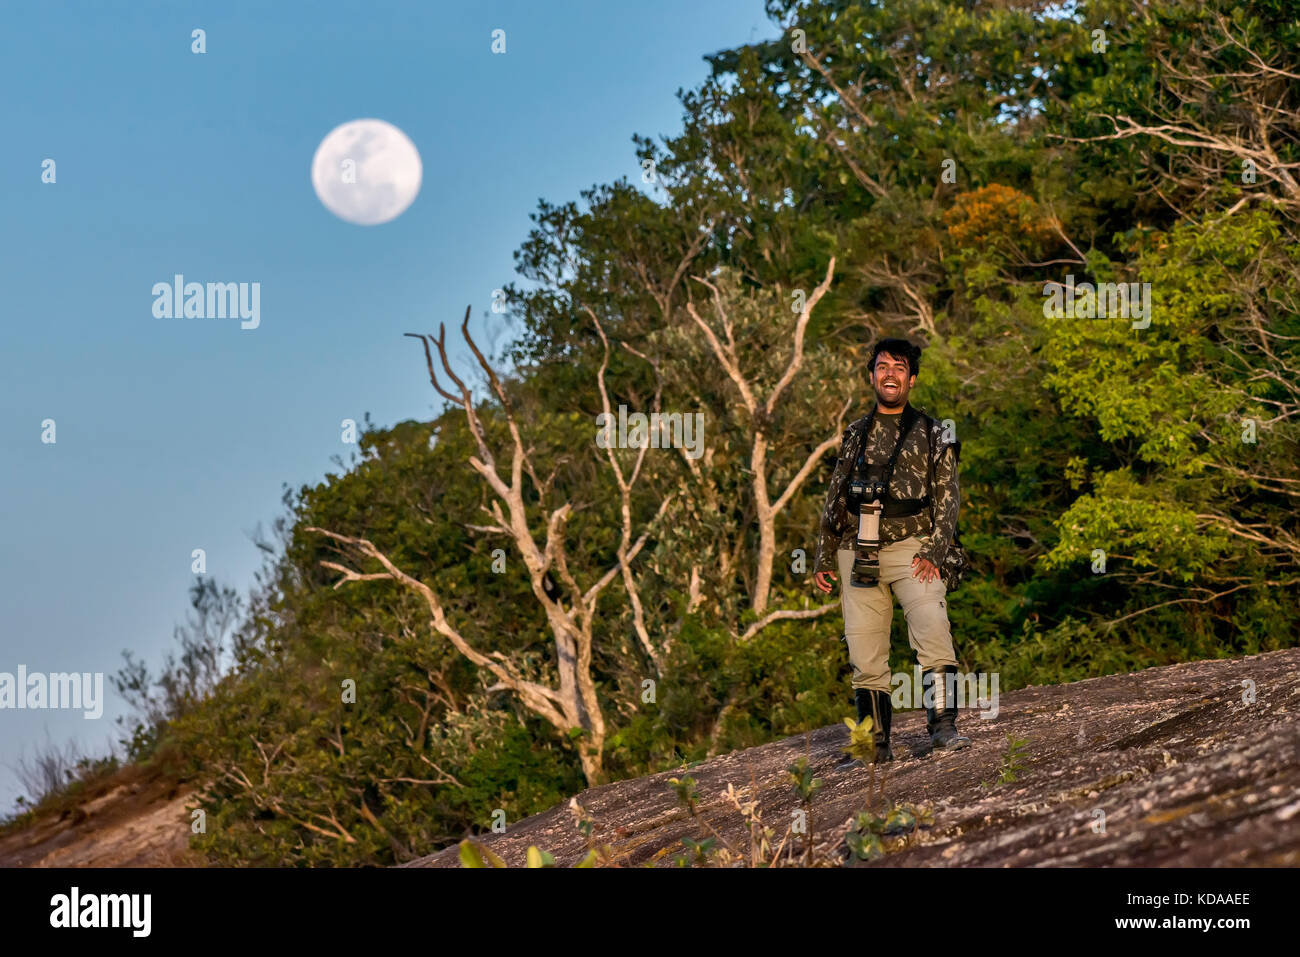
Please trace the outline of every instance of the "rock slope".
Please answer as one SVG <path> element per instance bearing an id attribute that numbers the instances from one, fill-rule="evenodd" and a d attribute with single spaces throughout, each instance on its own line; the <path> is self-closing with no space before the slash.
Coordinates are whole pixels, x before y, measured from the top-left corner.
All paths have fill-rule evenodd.
<path id="1" fill-rule="evenodd" d="M 1046 687 L 1030 687 L 1000 696 L 997 718 L 984 721 L 976 708 L 963 709 L 957 726 L 973 743 L 959 752 L 930 753 L 924 711 L 896 712 L 893 730 L 894 762 L 884 766 L 883 797 L 931 808 L 934 821 L 866 866 L 1298 866 L 1300 861 L 1300 660 L 1299 648 L 1235 659 L 1200 661 Z M 870 771 L 832 772 L 849 735 L 841 724 L 663 773 L 589 789 L 576 797 L 596 826 L 596 840 L 612 845 L 628 864 L 670 865 L 683 852 L 682 839 L 707 836 L 678 800 L 667 780 L 688 774 L 696 780 L 701 813 L 733 847 L 749 849 L 749 834 L 740 813 L 720 798 L 728 785 L 761 802 L 762 818 L 782 834 L 799 805 L 784 769 L 804 753 L 824 783 L 813 804 L 813 834 L 828 858 L 843 850 L 845 828 L 865 803 Z M 561 867 L 582 859 L 586 848 L 569 807 L 562 805 L 478 838 L 511 866 L 523 866 L 530 844 L 551 852 Z M 998 783 L 1010 735 L 1027 740 L 1014 782 Z M 455 846 L 403 866 L 459 867 Z"/>

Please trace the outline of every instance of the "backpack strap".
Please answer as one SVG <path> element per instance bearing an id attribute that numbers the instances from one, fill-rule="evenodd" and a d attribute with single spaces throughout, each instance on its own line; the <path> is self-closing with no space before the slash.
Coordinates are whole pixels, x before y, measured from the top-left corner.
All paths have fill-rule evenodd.
<path id="1" fill-rule="evenodd" d="M 904 408 L 899 426 L 899 433 L 889 458 L 884 467 L 884 477 L 885 495 L 881 503 L 886 505 L 890 502 L 889 487 L 896 462 L 903 445 L 915 424 L 924 414 L 919 412 L 909 403 Z M 855 461 L 855 473 L 860 473 L 864 465 L 865 449 L 873 422 L 876 409 L 874 405 L 869 413 Z"/>
<path id="2" fill-rule="evenodd" d="M 934 464 L 936 456 L 933 439 L 934 420 L 925 413 L 921 413 L 926 425 L 928 478 L 926 494 L 930 501 L 931 523 L 933 530 L 934 524 L 934 504 L 937 497 L 934 493 Z M 951 443 L 954 447 L 955 464 L 959 462 L 960 440 Z M 960 547 L 960 537 L 956 526 L 954 526 L 952 544 Z"/>
<path id="3" fill-rule="evenodd" d="M 884 479 L 884 502 L 888 503 L 890 497 L 889 488 L 896 462 L 904 443 L 918 419 L 918 412 L 909 404 L 903 409 L 899 430 L 899 434 L 889 459 L 885 466 Z"/>

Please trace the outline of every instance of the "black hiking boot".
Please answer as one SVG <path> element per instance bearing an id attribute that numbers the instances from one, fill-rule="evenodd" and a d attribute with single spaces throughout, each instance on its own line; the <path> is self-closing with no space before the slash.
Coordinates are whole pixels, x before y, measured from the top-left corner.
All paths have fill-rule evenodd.
<path id="1" fill-rule="evenodd" d="M 931 736 L 932 748 L 938 750 L 957 750 L 970 746 L 970 738 L 959 734 L 956 727 L 957 708 L 955 696 L 955 678 L 950 688 L 946 675 L 958 673 L 955 665 L 947 665 L 922 671 L 922 690 L 934 686 L 934 707 L 927 707 L 927 730 Z"/>
<path id="2" fill-rule="evenodd" d="M 875 751 L 875 764 L 891 761 L 893 757 L 889 742 L 892 713 L 892 703 L 888 691 L 861 689 L 855 689 L 855 701 L 859 723 L 871 716 Z M 864 766 L 862 761 L 847 754 L 831 769 L 835 772 Z"/>

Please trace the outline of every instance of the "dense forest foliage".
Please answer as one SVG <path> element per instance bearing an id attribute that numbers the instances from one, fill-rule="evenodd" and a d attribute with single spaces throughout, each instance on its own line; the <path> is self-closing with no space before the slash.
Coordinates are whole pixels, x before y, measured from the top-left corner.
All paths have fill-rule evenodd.
<path id="1" fill-rule="evenodd" d="M 227 628 L 201 624 L 158 699 L 137 662 L 123 679 L 146 707 L 131 739 L 136 757 L 180 763 L 205 786 L 206 830 L 192 842 L 216 863 L 393 864 L 490 827 L 497 808 L 512 822 L 594 783 L 651 772 L 835 722 L 853 710 L 838 606 L 811 583 L 818 517 L 843 428 L 871 407 L 862 363 L 874 338 L 903 334 L 926 346 L 913 404 L 950 423 L 962 442 L 960 529 L 974 568 L 949 605 L 962 671 L 998 671 L 1002 690 L 1294 645 L 1298 605 L 1300 364 L 1300 6 L 1290 0 L 1103 0 L 1072 3 L 960 0 L 769 0 L 782 37 L 711 54 L 708 81 L 680 94 L 683 127 L 676 136 L 634 139 L 629 177 L 536 209 L 506 300 L 521 336 L 496 359 L 469 350 L 460 316 L 448 316 L 446 338 L 412 339 L 409 369 L 447 402 L 436 420 L 367 429 L 356 461 L 318 485 L 289 492 L 264 573 L 246 601 L 214 588 L 196 593 L 196 611 Z M 700 448 L 602 448 L 596 416 L 626 410 L 703 416 Z M 1087 290 L 1102 283 L 1130 283 L 1132 316 Z M 900 612 L 894 628 L 894 670 L 913 665 Z M 229 665 L 216 677 L 209 645 L 224 642 Z"/>

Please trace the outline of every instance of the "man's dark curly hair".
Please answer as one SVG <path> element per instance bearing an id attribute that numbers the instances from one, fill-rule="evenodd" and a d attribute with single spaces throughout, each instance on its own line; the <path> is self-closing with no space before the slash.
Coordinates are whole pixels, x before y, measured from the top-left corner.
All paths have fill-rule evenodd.
<path id="1" fill-rule="evenodd" d="M 876 343 L 871 354 L 868 365 L 869 373 L 873 373 L 877 358 L 882 352 L 886 352 L 893 356 L 907 361 L 910 375 L 915 377 L 919 372 L 922 348 L 905 339 L 899 338 L 885 338 Z"/>

